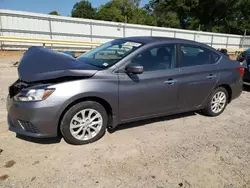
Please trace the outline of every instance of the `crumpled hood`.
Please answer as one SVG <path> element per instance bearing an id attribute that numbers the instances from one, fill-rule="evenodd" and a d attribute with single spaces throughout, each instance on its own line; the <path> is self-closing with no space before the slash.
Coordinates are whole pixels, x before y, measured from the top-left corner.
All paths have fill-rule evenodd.
<path id="1" fill-rule="evenodd" d="M 25 82 L 31 82 L 48 80 L 57 78 L 70 76 L 73 77 L 90 77 L 94 75 L 100 69 L 82 62 L 66 54 L 54 51 L 53 50 L 41 47 L 30 47 L 25 53 L 19 64 L 18 69 L 19 79 Z"/>

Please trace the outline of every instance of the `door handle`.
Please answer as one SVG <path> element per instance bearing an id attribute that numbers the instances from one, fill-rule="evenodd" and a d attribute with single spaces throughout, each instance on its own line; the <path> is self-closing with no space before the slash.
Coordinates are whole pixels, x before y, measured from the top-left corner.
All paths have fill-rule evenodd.
<path id="1" fill-rule="evenodd" d="M 170 79 L 166 81 L 163 83 L 166 84 L 172 85 L 178 81 L 174 79 Z"/>
<path id="2" fill-rule="evenodd" d="M 217 77 L 216 75 L 212 74 L 209 75 L 205 78 L 209 79 L 213 79 Z"/>

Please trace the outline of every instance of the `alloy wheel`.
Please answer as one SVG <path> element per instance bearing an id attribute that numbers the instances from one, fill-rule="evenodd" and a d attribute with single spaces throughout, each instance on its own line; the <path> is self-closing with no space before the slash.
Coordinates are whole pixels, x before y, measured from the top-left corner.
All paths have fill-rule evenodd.
<path id="1" fill-rule="evenodd" d="M 100 131 L 103 125 L 103 120 L 102 116 L 97 110 L 91 109 L 85 109 L 76 113 L 73 117 L 70 122 L 70 132 L 74 138 L 78 139 L 79 140 L 89 140 L 96 136 Z"/>
<path id="2" fill-rule="evenodd" d="M 212 112 L 217 114 L 221 112 L 224 108 L 227 102 L 227 98 L 225 93 L 222 91 L 218 91 L 218 92 L 214 94 L 213 99 L 212 97 L 211 108 Z"/>

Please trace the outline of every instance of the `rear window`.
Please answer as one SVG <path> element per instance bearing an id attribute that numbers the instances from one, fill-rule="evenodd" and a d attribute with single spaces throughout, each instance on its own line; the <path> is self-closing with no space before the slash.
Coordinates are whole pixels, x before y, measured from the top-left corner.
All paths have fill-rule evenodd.
<path id="1" fill-rule="evenodd" d="M 205 50 L 196 47 L 186 46 L 182 46 L 181 49 L 184 55 L 186 56 L 190 56 L 194 57 L 198 56 L 199 53 L 203 53 L 204 51 Z"/>
<path id="2" fill-rule="evenodd" d="M 200 46 L 184 44 L 183 44 L 180 46 L 181 50 L 181 66 L 183 67 L 194 66 L 210 64 L 214 64 L 215 63 L 219 60 L 220 57 L 221 56 L 216 53 L 206 48 L 204 48 Z"/>

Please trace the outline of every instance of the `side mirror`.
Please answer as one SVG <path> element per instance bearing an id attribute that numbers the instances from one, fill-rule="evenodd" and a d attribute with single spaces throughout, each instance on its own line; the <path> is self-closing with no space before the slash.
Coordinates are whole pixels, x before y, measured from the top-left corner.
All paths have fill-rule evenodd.
<path id="1" fill-rule="evenodd" d="M 127 73 L 140 74 L 144 72 L 143 66 L 135 64 L 132 64 L 128 65 L 125 69 Z"/>

